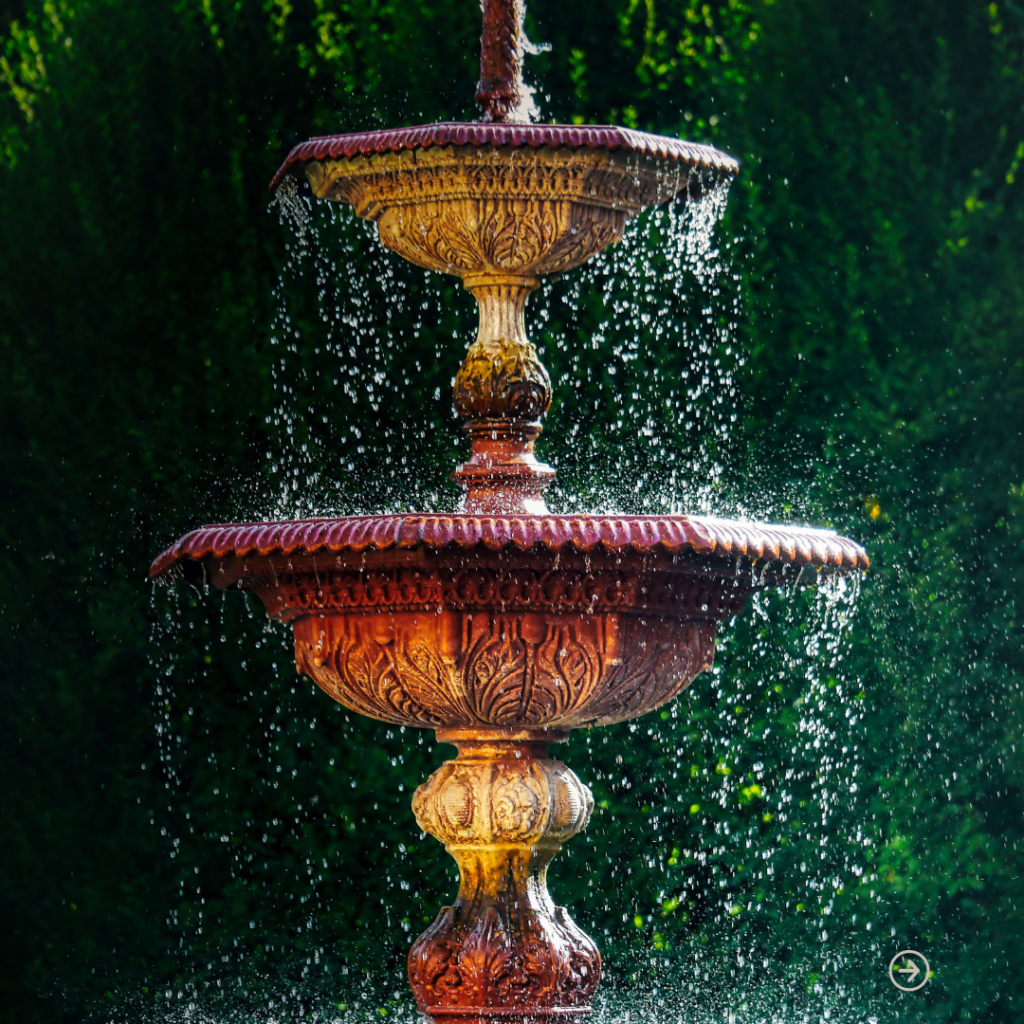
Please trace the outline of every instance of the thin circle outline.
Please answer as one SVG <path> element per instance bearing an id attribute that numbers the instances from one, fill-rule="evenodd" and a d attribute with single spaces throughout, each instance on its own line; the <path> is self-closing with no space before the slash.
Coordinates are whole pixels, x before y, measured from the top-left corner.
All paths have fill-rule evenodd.
<path id="1" fill-rule="evenodd" d="M 916 950 L 909 949 L 902 950 L 895 955 L 890 962 L 888 970 L 889 977 L 895 987 L 905 992 L 913 992 L 923 988 L 929 979 L 930 973 L 930 966 L 925 956 Z M 920 983 L 912 987 L 907 987 L 902 985 L 896 981 L 893 975 L 893 967 L 899 958 L 908 955 L 916 956 L 924 963 L 925 967 L 923 972 L 924 978 Z"/>

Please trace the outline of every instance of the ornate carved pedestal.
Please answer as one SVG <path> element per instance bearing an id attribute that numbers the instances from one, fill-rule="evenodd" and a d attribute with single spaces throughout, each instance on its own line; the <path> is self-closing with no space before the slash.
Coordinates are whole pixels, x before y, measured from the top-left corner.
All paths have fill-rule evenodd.
<path id="1" fill-rule="evenodd" d="M 547 866 L 564 842 L 585 826 L 594 802 L 590 792 L 564 764 L 547 756 L 547 745 L 565 735 L 509 734 L 451 730 L 438 732 L 439 741 L 456 743 L 459 758 L 445 763 L 415 794 L 412 808 L 421 827 L 443 843 L 460 867 L 461 883 L 455 905 L 443 908 L 433 925 L 415 942 L 409 956 L 409 978 L 420 1009 L 437 1022 L 515 1018 L 539 1021 L 585 1013 L 600 979 L 600 956 L 595 945 L 573 922 L 564 908 L 555 906 L 546 887 Z"/>
<path id="2" fill-rule="evenodd" d="M 678 695 L 712 662 L 716 623 L 738 613 L 750 592 L 821 568 L 841 572 L 867 566 L 862 549 L 832 533 L 688 518 L 520 515 L 393 516 L 205 527 L 186 536 L 154 562 L 153 576 L 179 565 L 185 574 L 202 573 L 219 588 L 248 588 L 261 598 L 271 617 L 293 626 L 297 668 L 343 705 L 378 720 L 431 729 L 460 750 L 415 793 L 414 812 L 422 828 L 443 843 L 459 865 L 462 879 L 458 897 L 412 947 L 408 972 L 420 1009 L 434 1018 L 537 1020 L 584 1013 L 600 977 L 600 958 L 593 943 L 546 893 L 546 867 L 562 844 L 585 825 L 593 803 L 588 790 L 566 766 L 545 753 L 571 729 L 617 722 L 646 713 Z"/>

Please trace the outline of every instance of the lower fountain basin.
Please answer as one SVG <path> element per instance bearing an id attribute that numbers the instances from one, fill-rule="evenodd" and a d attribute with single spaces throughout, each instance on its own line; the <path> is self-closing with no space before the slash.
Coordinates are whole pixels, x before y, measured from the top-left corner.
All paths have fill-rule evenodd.
<path id="1" fill-rule="evenodd" d="M 297 667 L 337 701 L 361 714 L 397 724 L 444 730 L 559 731 L 626 720 L 643 714 L 678 696 L 713 660 L 716 623 L 737 614 L 752 591 L 822 574 L 867 569 L 868 558 L 859 546 L 828 531 L 772 527 L 693 517 L 528 516 L 512 518 L 461 515 L 368 517 L 205 527 L 187 535 L 154 562 L 151 577 L 181 565 L 187 574 L 203 573 L 216 587 L 249 589 L 262 600 L 270 617 L 293 626 Z"/>
<path id="2" fill-rule="evenodd" d="M 173 572 L 256 593 L 272 618 L 293 626 L 297 667 L 337 701 L 360 714 L 396 724 L 435 729 L 439 740 L 459 750 L 417 790 L 412 804 L 419 827 L 443 843 L 460 868 L 459 893 L 409 949 L 408 975 L 419 1009 L 434 1024 L 553 1024 L 588 1013 L 602 971 L 598 947 L 551 898 L 546 886 L 547 867 L 563 843 L 586 826 L 594 801 L 585 783 L 547 751 L 573 728 L 630 720 L 671 700 L 712 663 L 717 623 L 738 613 L 757 589 L 868 568 L 863 548 L 831 532 L 689 518 L 478 514 L 379 516 L 204 527 L 183 537 L 152 564 L 151 577 Z"/>

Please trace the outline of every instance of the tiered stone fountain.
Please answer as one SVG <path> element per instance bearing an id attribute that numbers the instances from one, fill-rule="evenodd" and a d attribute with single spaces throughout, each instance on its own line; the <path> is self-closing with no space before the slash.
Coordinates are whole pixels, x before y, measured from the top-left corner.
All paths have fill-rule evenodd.
<path id="1" fill-rule="evenodd" d="M 620 238 L 628 220 L 655 203 L 692 198 L 737 173 L 735 161 L 711 148 L 619 128 L 517 124 L 522 106 L 522 0 L 485 0 L 479 99 L 484 120 L 314 139 L 294 148 L 275 178 L 304 175 L 317 198 L 348 203 L 377 225 L 382 243 L 422 267 L 458 275 L 479 304 L 480 329 L 455 380 L 454 401 L 470 439 L 471 456 L 452 476 L 466 490 L 461 513 L 357 517 L 203 527 L 185 536 L 155 561 L 150 574 L 204 574 L 216 587 L 251 589 L 272 618 L 293 626 L 297 667 L 344 706 L 381 721 L 430 729 L 459 752 L 416 791 L 412 808 L 421 827 L 443 842 L 462 872 L 458 897 L 411 947 L 408 975 L 420 1009 L 435 1021 L 548 1020 L 587 1013 L 601 973 L 598 948 L 548 896 L 545 870 L 562 844 L 587 824 L 592 794 L 570 769 L 547 752 L 573 729 L 613 723 L 644 714 L 677 696 L 713 661 L 716 623 L 737 614 L 752 591 L 785 583 L 812 566 L 821 573 L 857 572 L 869 564 L 861 547 L 832 533 L 689 517 L 560 516 L 549 513 L 542 492 L 555 476 L 533 453 L 551 397 L 550 380 L 524 330 L 524 305 L 543 275 L 576 267 Z"/>

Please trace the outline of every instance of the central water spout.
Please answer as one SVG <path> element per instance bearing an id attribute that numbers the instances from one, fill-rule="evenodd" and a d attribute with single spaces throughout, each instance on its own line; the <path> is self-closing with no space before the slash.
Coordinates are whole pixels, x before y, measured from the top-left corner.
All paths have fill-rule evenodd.
<path id="1" fill-rule="evenodd" d="M 480 77 L 475 98 L 483 113 L 483 121 L 499 123 L 529 122 L 526 113 L 528 99 L 524 86 L 522 73 L 525 44 L 524 20 L 525 16 L 525 0 L 481 0 L 483 19 L 481 46 Z"/>

